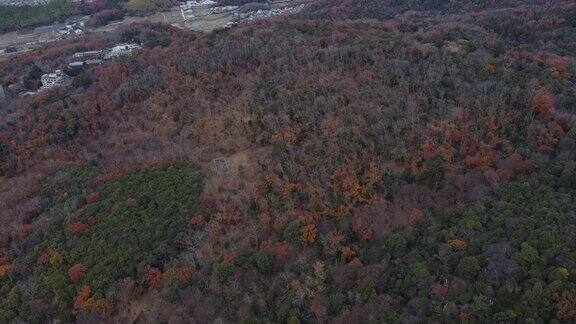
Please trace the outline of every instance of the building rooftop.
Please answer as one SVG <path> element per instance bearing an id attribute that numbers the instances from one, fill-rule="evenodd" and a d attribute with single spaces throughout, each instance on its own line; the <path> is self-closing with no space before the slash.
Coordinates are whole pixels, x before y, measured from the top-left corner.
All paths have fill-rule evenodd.
<path id="1" fill-rule="evenodd" d="M 142 48 L 140 45 L 136 44 L 118 44 L 110 49 L 109 52 L 104 55 L 104 59 L 109 60 L 107 59 L 112 59 L 117 57 L 126 56 L 130 56 L 134 50 L 137 50 Z"/>
<path id="2" fill-rule="evenodd" d="M 90 59 L 92 60 L 88 60 L 84 61 L 85 64 L 90 65 L 97 65 L 102 63 L 102 60 L 98 59 Z"/>
<path id="3" fill-rule="evenodd" d="M 55 86 L 62 85 L 66 84 L 67 83 L 71 80 L 71 78 L 60 70 L 57 70 L 52 73 L 50 73 L 42 75 L 41 79 L 42 85 L 41 90 L 44 90 L 49 89 Z"/>
<path id="4" fill-rule="evenodd" d="M 78 52 L 74 54 L 74 57 L 78 57 L 77 58 L 81 57 L 94 56 L 98 56 L 104 53 L 103 52 L 102 50 L 96 50 L 94 51 Z"/>
<path id="5" fill-rule="evenodd" d="M 73 62 L 69 63 L 69 65 L 68 66 L 72 68 L 82 67 L 84 64 L 84 62 L 79 61 L 77 62 Z"/>

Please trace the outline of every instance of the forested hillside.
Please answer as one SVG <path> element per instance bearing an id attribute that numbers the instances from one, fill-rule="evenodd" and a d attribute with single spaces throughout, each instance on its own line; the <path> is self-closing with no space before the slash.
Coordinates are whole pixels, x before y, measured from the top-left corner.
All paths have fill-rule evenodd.
<path id="1" fill-rule="evenodd" d="M 358 19 L 368 18 L 383 19 L 397 18 L 397 15 L 410 11 L 418 11 L 422 13 L 461 14 L 466 14 L 493 9 L 499 9 L 526 8 L 529 6 L 538 6 L 545 10 L 546 6 L 550 7 L 551 2 L 544 0 L 524 0 L 520 1 L 512 0 L 469 0 L 453 1 L 431 0 L 360 0 L 356 1 L 346 0 L 320 0 L 312 3 L 312 7 L 309 12 L 312 17 L 322 17 Z"/>
<path id="2" fill-rule="evenodd" d="M 97 26 L 104 25 L 113 20 L 121 19 L 125 13 L 135 15 L 140 15 L 153 12 L 157 10 L 164 10 L 177 4 L 170 0 L 102 0 L 80 1 L 51 0 L 43 4 L 15 6 L 5 5 L 0 5 L 0 32 L 17 31 L 21 31 L 28 28 L 50 25 L 54 23 L 62 23 L 69 19 L 77 18 L 81 15 L 91 15 L 88 22 L 88 26 Z"/>
<path id="3" fill-rule="evenodd" d="M 69 16 L 73 13 L 72 7 L 63 1 L 54 1 L 45 5 L 33 6 L 23 6 L 19 7 L 11 6 L 0 6 L 0 32 L 11 30 L 19 30 L 23 28 L 38 26 L 52 23 L 57 21 L 61 21 Z"/>
<path id="4" fill-rule="evenodd" d="M 82 71 L 70 85 L 27 97 L 8 96 L 0 111 L 0 322 L 101 321 L 266 323 L 270 322 L 487 323 L 573 323 L 576 319 L 576 38 L 576 5 L 571 1 L 452 1 L 324 0 L 311 3 L 297 16 L 258 21 L 207 34 L 193 33 L 162 24 L 134 24 L 115 33 L 59 42 L 0 63 L 2 85 L 33 84 L 37 74 L 63 66 L 74 52 L 100 48 L 122 42 L 143 43 L 142 53 Z"/>

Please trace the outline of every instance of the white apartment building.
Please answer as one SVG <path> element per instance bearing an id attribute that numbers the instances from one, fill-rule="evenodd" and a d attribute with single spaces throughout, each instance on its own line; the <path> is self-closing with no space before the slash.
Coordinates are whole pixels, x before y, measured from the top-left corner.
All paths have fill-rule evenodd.
<path id="1" fill-rule="evenodd" d="M 54 73 L 44 74 L 41 78 L 42 86 L 39 90 L 44 90 L 52 88 L 56 86 L 64 85 L 68 83 L 71 80 L 69 76 L 65 74 L 60 70 L 56 70 Z"/>
<path id="2" fill-rule="evenodd" d="M 97 51 L 78 52 L 74 54 L 74 58 L 87 58 L 91 57 L 96 58 L 101 58 L 103 55 L 103 51 L 101 50 L 95 50 Z"/>
<path id="3" fill-rule="evenodd" d="M 107 60 L 125 56 L 131 56 L 134 50 L 138 50 L 142 48 L 140 45 L 136 44 L 119 44 L 110 49 L 110 51 L 103 58 Z"/>

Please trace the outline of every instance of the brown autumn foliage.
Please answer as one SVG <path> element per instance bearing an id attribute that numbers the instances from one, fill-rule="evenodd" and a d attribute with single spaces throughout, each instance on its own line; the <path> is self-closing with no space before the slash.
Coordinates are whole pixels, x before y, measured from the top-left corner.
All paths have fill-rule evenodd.
<path id="1" fill-rule="evenodd" d="M 158 269 L 154 267 L 150 266 L 146 266 L 144 275 L 144 279 L 147 285 L 150 290 L 155 290 L 160 288 L 164 285 L 163 284 L 162 272 Z"/>
<path id="2" fill-rule="evenodd" d="M 190 224 L 195 227 L 201 227 L 205 225 L 205 221 L 203 216 L 201 215 L 196 215 L 190 219 Z"/>
<path id="3" fill-rule="evenodd" d="M 19 241 L 25 239 L 32 231 L 32 225 L 30 224 L 26 224 L 19 226 L 11 235 L 11 237 L 17 241 Z"/>
<path id="4" fill-rule="evenodd" d="M 53 267 L 59 267 L 62 261 L 62 257 L 60 253 L 56 250 L 50 249 L 44 253 L 38 258 L 37 263 L 41 265 L 45 265 Z"/>
<path id="5" fill-rule="evenodd" d="M 424 217 L 424 213 L 419 209 L 415 208 L 410 213 L 407 218 L 407 223 L 410 225 L 414 225 Z"/>
<path id="6" fill-rule="evenodd" d="M 161 290 L 164 282 L 179 282 L 185 287 L 180 295 L 194 311 L 192 315 L 159 299 L 145 302 L 163 309 L 164 321 L 180 311 L 208 323 L 221 315 L 212 309 L 231 309 L 225 320 L 236 322 L 254 312 L 270 321 L 288 321 L 273 311 L 287 299 L 302 319 L 353 322 L 370 315 L 398 311 L 401 298 L 391 303 L 389 287 L 406 280 L 378 280 L 373 289 L 378 292 L 377 305 L 357 276 L 378 273 L 378 263 L 395 264 L 398 253 L 413 261 L 413 253 L 396 252 L 385 262 L 375 256 L 383 238 L 407 224 L 416 231 L 437 212 L 481 203 L 519 176 L 529 175 L 554 153 L 575 126 L 570 94 L 574 75 L 570 33 L 552 33 L 556 29 L 569 27 L 561 11 L 559 3 L 541 13 L 532 7 L 507 8 L 503 2 L 494 2 L 483 11 L 466 13 L 467 2 L 444 2 L 438 10 L 431 0 L 413 5 L 428 12 L 422 18 L 402 4 L 393 6 L 372 1 L 327 1 L 314 3 L 304 15 L 315 20 L 288 19 L 259 22 L 206 36 L 161 25 L 135 25 L 124 31 L 153 45 L 131 59 L 107 63 L 89 71 L 93 82 L 84 88 L 69 88 L 35 98 L 10 101 L 10 113 L 19 112 L 0 133 L 1 203 L 8 216 L 0 221 L 3 246 L 11 249 L 36 237 L 29 231 L 46 225 L 45 202 L 41 201 L 40 184 L 57 172 L 37 169 L 48 163 L 55 170 L 93 167 L 99 171 L 88 182 L 88 192 L 135 172 L 141 172 L 185 158 L 205 168 L 206 192 L 201 202 L 211 212 L 193 217 L 176 244 L 182 248 L 181 267 L 166 259 L 145 268 L 144 283 L 152 290 Z M 37 63 L 46 71 L 63 63 L 74 51 L 97 48 L 121 40 L 110 35 L 110 39 L 66 41 L 37 52 L 25 53 L 0 66 L 3 72 L 19 76 L 4 80 L 8 83 L 19 82 L 28 67 Z M 369 296 L 322 296 L 326 290 L 305 286 L 284 295 L 290 275 L 310 285 L 306 265 L 322 259 L 349 292 L 361 291 Z M 75 311 L 112 310 L 110 301 L 92 297 L 89 285 L 81 288 L 74 304 Z M 255 250 L 265 251 L 262 263 L 281 263 L 286 279 L 274 271 L 258 275 L 250 261 Z M 239 286 L 230 288 L 214 279 L 212 265 L 223 261 L 232 268 L 221 271 Z M 89 218 L 82 222 L 64 223 L 69 233 L 86 235 L 97 220 Z M 227 157 L 231 172 L 224 176 L 215 175 L 206 166 L 219 157 Z M 66 263 L 57 251 L 49 250 L 37 262 L 54 267 Z M 457 252 L 481 249 L 464 240 L 448 240 L 448 245 Z M 477 317 L 461 302 L 453 312 L 465 320 Z M 423 294 L 447 295 L 447 286 L 426 286 Z M 84 197 L 90 209 L 101 200 L 96 191 Z M 569 302 L 557 303 L 563 318 L 570 314 Z M 168 46 L 154 45 L 154 35 L 166 35 Z M 191 284 L 193 278 L 210 287 L 211 295 Z M 125 200 L 134 212 L 148 202 Z M 419 309 L 404 308 L 414 318 L 424 318 Z M 338 20 L 365 17 L 386 20 L 364 21 Z M 249 156 L 242 164 L 235 160 L 239 152 Z M 402 298 L 415 301 L 414 287 Z M 294 232 L 287 231 L 295 221 L 299 224 Z"/>
<path id="7" fill-rule="evenodd" d="M 8 264 L 3 264 L 5 265 L 0 265 L 0 278 L 4 278 L 6 277 L 12 272 L 13 266 Z"/>
<path id="8" fill-rule="evenodd" d="M 68 225 L 67 230 L 69 233 L 76 234 L 80 234 L 78 235 L 84 234 L 88 231 L 90 226 L 87 224 L 80 222 L 75 222 L 73 223 Z"/>
<path id="9" fill-rule="evenodd" d="M 100 196 L 98 192 L 92 192 L 94 193 L 89 193 L 86 197 L 86 203 L 88 204 L 92 204 L 97 202 L 100 201 Z"/>
<path id="10" fill-rule="evenodd" d="M 312 224 L 310 224 L 303 226 L 300 230 L 300 241 L 305 245 L 310 245 L 314 244 L 316 240 L 317 232 L 316 225 Z"/>
<path id="11" fill-rule="evenodd" d="M 447 241 L 449 242 L 447 243 L 456 251 L 462 252 L 466 250 L 467 246 L 467 244 L 465 241 L 456 239 L 455 239 Z"/>
<path id="12" fill-rule="evenodd" d="M 130 207 L 137 207 L 138 205 L 138 200 L 134 198 L 129 198 L 128 200 L 127 198 L 126 204 Z"/>
<path id="13" fill-rule="evenodd" d="M 556 319 L 564 321 L 570 321 L 576 319 L 576 296 L 572 293 L 568 291 L 564 291 L 559 298 L 556 305 Z"/>
<path id="14" fill-rule="evenodd" d="M 444 297 L 448 292 L 448 287 L 444 285 L 437 284 L 432 286 L 432 294 L 440 298 Z"/>
<path id="15" fill-rule="evenodd" d="M 97 311 L 101 312 L 106 315 L 110 315 L 113 310 L 113 305 L 107 300 L 103 298 L 98 298 L 90 297 L 91 293 L 91 287 L 88 285 L 83 285 L 78 291 L 76 296 L 74 300 L 74 310 L 81 312 L 88 312 Z"/>
<path id="16" fill-rule="evenodd" d="M 532 100 L 531 104 L 533 111 L 546 117 L 552 116 L 554 112 L 554 98 L 549 94 L 547 90 L 543 89 L 542 90 L 538 90 L 536 94 Z"/>
<path id="17" fill-rule="evenodd" d="M 364 242 L 369 241 L 373 236 L 373 232 L 369 224 L 365 224 L 360 217 L 353 222 L 352 227 L 353 232 L 355 233 L 358 238 L 359 242 L 363 243 Z"/>
<path id="18" fill-rule="evenodd" d="M 86 268 L 81 264 L 76 264 L 74 265 L 68 269 L 68 275 L 69 279 L 73 282 L 78 282 L 85 274 Z"/>
<path id="19" fill-rule="evenodd" d="M 289 256 L 292 249 L 289 245 L 284 242 L 278 242 L 274 243 L 264 243 L 263 246 L 264 250 L 265 250 L 269 253 L 274 256 L 274 259 L 279 261 L 280 262 L 285 262 L 288 257 Z"/>
<path id="20" fill-rule="evenodd" d="M 184 267 L 179 267 L 171 268 L 162 273 L 162 279 L 170 283 L 174 282 L 178 282 L 182 284 L 188 284 L 193 277 L 194 271 L 191 267 L 187 266 L 182 266 Z"/>

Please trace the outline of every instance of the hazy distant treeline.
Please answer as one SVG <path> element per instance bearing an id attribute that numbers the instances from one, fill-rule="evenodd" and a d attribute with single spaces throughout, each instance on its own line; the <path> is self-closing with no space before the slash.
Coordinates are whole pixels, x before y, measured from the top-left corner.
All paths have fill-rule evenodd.
<path id="1" fill-rule="evenodd" d="M 73 14 L 73 8 L 68 4 L 63 1 L 57 0 L 44 5 L 26 6 L 0 6 L 0 31 L 5 31 L 16 30 L 24 28 L 33 27 L 51 23 L 62 20 Z"/>

